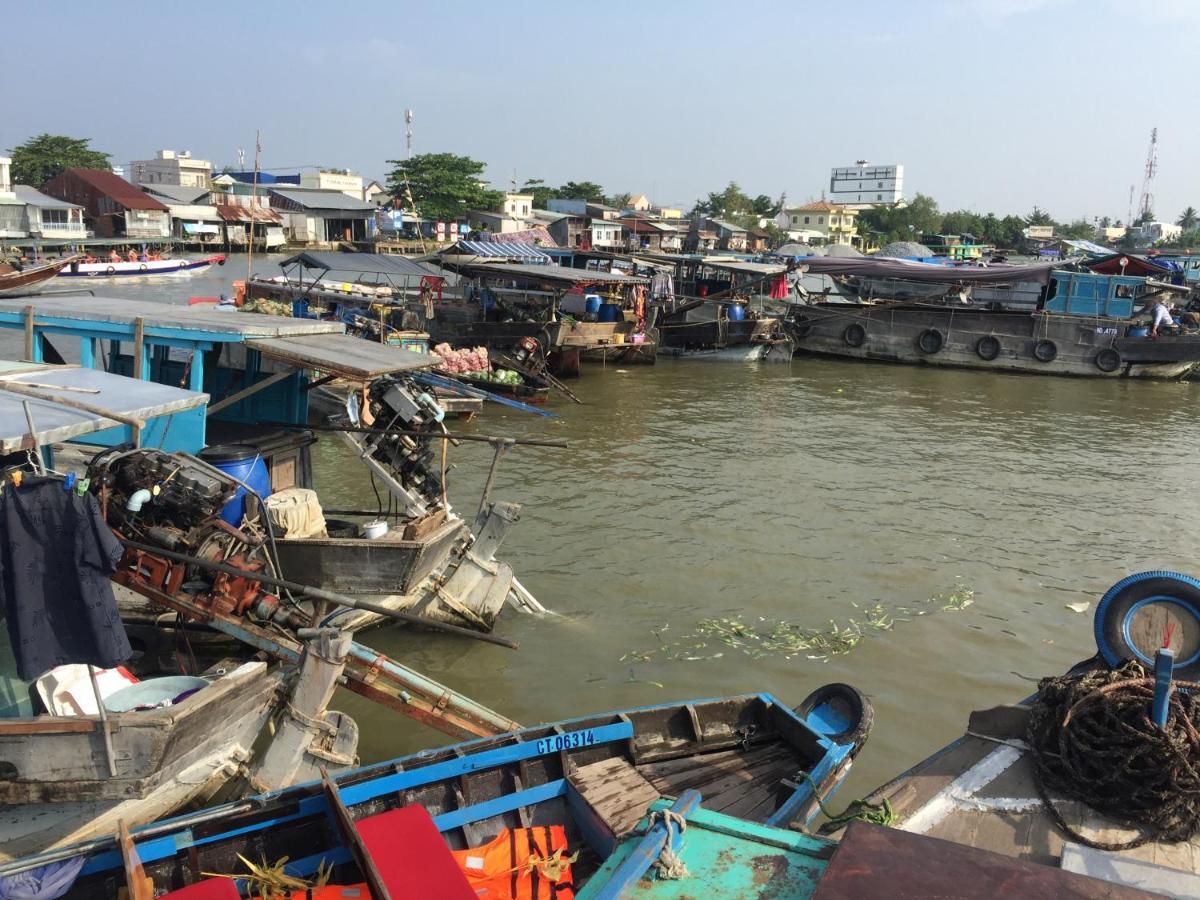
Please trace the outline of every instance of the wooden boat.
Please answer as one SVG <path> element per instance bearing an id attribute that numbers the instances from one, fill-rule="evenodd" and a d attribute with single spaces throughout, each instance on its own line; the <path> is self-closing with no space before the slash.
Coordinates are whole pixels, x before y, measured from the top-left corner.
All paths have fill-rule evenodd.
<path id="1" fill-rule="evenodd" d="M 1135 321 L 1135 310 L 1158 292 L 1187 290 L 1141 278 L 1055 270 L 1049 272 L 1037 308 L 1032 314 L 1025 304 L 1011 310 L 995 300 L 986 306 L 971 302 L 969 292 L 961 293 L 966 302 L 805 303 L 793 305 L 787 318 L 798 352 L 846 358 L 997 371 L 1101 377 L 1180 378 L 1200 366 L 1200 336 L 1193 332 L 1150 339 Z M 840 263 L 859 263 L 863 260 L 836 260 Z"/>
<path id="2" fill-rule="evenodd" d="M 111 841 L 96 841 L 0 866 L 0 875 L 10 875 L 70 857 L 87 856 L 70 896 L 82 898 L 114 897 L 126 867 L 152 883 L 155 894 L 203 881 L 209 872 L 233 875 L 247 871 L 239 858 L 270 865 L 286 856 L 287 874 L 310 879 L 324 866 L 335 884 L 365 883 L 373 896 L 386 896 L 388 882 L 407 896 L 475 897 L 466 875 L 487 868 L 483 858 L 498 846 L 524 850 L 515 841 L 533 840 L 543 855 L 519 875 L 504 852 L 500 876 L 544 885 L 569 877 L 580 896 L 617 896 L 622 887 L 653 884 L 643 879 L 671 835 L 660 817 L 662 795 L 676 797 L 675 812 L 704 831 L 685 855 L 688 866 L 712 875 L 719 865 L 739 867 L 747 884 L 798 884 L 786 858 L 804 867 L 809 889 L 831 847 L 824 841 L 780 830 L 792 822 L 808 822 L 843 777 L 859 744 L 839 743 L 822 733 L 820 711 L 804 719 L 769 694 L 751 694 L 593 715 L 421 753 L 137 830 L 122 851 Z M 570 863 L 569 871 L 546 871 L 549 859 Z"/>
<path id="3" fill-rule="evenodd" d="M 659 353 L 665 356 L 740 361 L 790 361 L 793 351 L 793 340 L 780 317 L 749 315 L 745 312 L 746 303 L 740 301 L 707 300 L 696 298 L 664 311 L 659 326 L 660 340 Z"/>
<path id="4" fill-rule="evenodd" d="M 35 293 L 41 286 L 60 273 L 64 267 L 72 264 L 74 257 L 40 265 L 30 265 L 19 268 L 0 262 L 0 296 L 17 296 Z"/>
<path id="5" fill-rule="evenodd" d="M 194 274 L 204 270 L 213 265 L 224 265 L 226 260 L 225 255 L 219 254 L 199 259 L 166 259 L 139 261 L 101 261 L 90 263 L 74 261 L 57 273 L 62 277 L 138 277 L 172 275 L 185 273 Z"/>
<path id="6" fill-rule="evenodd" d="M 972 712 L 964 735 L 875 790 L 866 800 L 877 803 L 887 800 L 897 819 L 894 829 L 998 854 L 1040 866 L 1051 866 L 1170 896 L 1200 896 L 1200 836 L 1177 843 L 1155 838 L 1151 831 L 1142 845 L 1110 850 L 1095 850 L 1061 829 L 1048 810 L 1044 796 L 1062 819 L 1086 840 L 1119 845 L 1139 835 L 1141 830 L 1109 817 L 1051 787 L 1042 794 L 1035 780 L 1035 761 L 1028 742 L 1029 714 L 1037 694 L 1014 705 Z M 1095 631 L 1100 654 L 1071 668 L 1067 675 L 1083 675 L 1136 658 L 1152 670 L 1156 652 L 1163 644 L 1164 624 L 1173 624 L 1166 637 L 1180 662 L 1175 677 L 1194 681 L 1197 669 L 1194 651 L 1200 644 L 1200 581 L 1171 573 L 1149 572 L 1127 577 L 1113 586 L 1097 604 Z M 1110 884 L 1081 896 L 1140 896 Z M 1143 761 L 1139 788 L 1153 780 L 1151 757 Z M 1120 762 L 1100 762 L 1096 765 L 1115 774 Z M 1189 749 L 1181 744 L 1180 759 L 1188 758 Z"/>
<path id="7" fill-rule="evenodd" d="M 206 800 L 249 760 L 253 746 L 276 705 L 277 694 L 286 682 L 280 670 L 268 671 L 265 662 L 251 662 L 213 679 L 210 685 L 173 706 L 164 709 L 108 713 L 107 718 L 116 770 L 109 772 L 103 726 L 99 716 L 44 716 L 0 719 L 0 768 L 5 772 L 0 787 L 0 859 L 9 860 L 35 851 L 114 832 L 118 820 L 143 823 L 155 820 L 198 800 Z"/>

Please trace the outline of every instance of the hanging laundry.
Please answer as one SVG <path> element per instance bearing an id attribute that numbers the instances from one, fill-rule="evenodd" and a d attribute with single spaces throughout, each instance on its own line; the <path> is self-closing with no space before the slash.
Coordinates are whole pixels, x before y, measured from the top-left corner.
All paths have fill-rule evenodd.
<path id="1" fill-rule="evenodd" d="M 10 485 L 0 498 L 0 586 L 7 626 L 20 678 L 32 680 L 58 664 L 83 663 L 110 669 L 133 655 L 109 580 L 122 555 L 122 546 L 105 523 L 94 495 L 65 490 L 62 479 L 26 476 L 20 486 Z"/>
<path id="2" fill-rule="evenodd" d="M 673 274 L 662 270 L 657 270 L 651 279 L 650 294 L 652 300 L 670 300 L 674 295 Z"/>
<path id="3" fill-rule="evenodd" d="M 787 299 L 789 292 L 789 285 L 787 279 L 786 274 L 780 274 L 772 279 L 770 291 L 769 295 L 771 299 Z"/>

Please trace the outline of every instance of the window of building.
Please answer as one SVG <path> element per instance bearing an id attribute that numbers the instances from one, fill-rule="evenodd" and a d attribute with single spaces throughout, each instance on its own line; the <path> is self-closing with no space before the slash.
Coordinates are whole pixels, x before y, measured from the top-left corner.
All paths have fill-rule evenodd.
<path id="1" fill-rule="evenodd" d="M 805 215 L 804 220 L 804 224 L 810 224 L 810 217 Z"/>
<path id="2" fill-rule="evenodd" d="M 44 225 L 67 225 L 69 221 L 69 211 L 65 209 L 41 209 L 41 220 Z"/>
<path id="3" fill-rule="evenodd" d="M 883 189 L 884 185 L 883 186 L 883 182 L 878 182 L 878 186 L 877 184 L 878 189 Z"/>
<path id="4" fill-rule="evenodd" d="M 791 219 L 791 223 L 794 225 L 799 224 L 799 217 L 797 216 L 792 216 Z"/>
<path id="5" fill-rule="evenodd" d="M 882 194 L 877 194 L 877 201 L 882 201 Z"/>
<path id="6" fill-rule="evenodd" d="M 822 215 L 821 217 L 818 217 L 818 223 L 819 225 L 823 225 L 825 223 L 825 219 Z"/>

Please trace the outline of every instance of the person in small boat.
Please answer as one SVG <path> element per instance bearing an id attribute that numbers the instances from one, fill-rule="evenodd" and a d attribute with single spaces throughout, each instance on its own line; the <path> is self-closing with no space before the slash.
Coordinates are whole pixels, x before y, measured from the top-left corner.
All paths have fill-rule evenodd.
<path id="1" fill-rule="evenodd" d="M 162 256 L 160 252 L 155 250 L 150 253 L 149 258 L 152 261 L 158 261 L 162 260 Z"/>
<path id="2" fill-rule="evenodd" d="M 126 257 L 128 262 L 138 262 L 138 257 L 137 253 L 134 249 L 130 249 L 128 252 Z"/>
<path id="3" fill-rule="evenodd" d="M 111 249 L 109 256 L 109 261 L 113 263 L 118 263 L 122 261 L 120 255 L 116 249 Z"/>

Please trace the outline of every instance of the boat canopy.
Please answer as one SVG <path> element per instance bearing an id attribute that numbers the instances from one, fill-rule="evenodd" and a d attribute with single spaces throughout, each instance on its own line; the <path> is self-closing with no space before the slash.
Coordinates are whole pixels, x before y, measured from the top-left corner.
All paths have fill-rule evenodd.
<path id="1" fill-rule="evenodd" d="M 617 287 L 650 283 L 648 278 L 598 270 L 578 269 L 551 264 L 478 263 L 472 264 L 455 264 L 454 268 L 463 273 L 475 277 L 499 276 L 541 282 L 549 285 L 570 287 L 595 284 Z"/>
<path id="2" fill-rule="evenodd" d="M 246 341 L 246 347 L 260 352 L 263 357 L 297 368 L 314 369 L 328 375 L 365 382 L 385 375 L 427 368 L 439 362 L 439 358 L 431 354 L 414 352 L 391 345 L 377 343 L 347 334 L 315 334 L 286 336 Z"/>
<path id="3" fill-rule="evenodd" d="M 544 264 L 550 263 L 552 257 L 532 244 L 502 241 L 476 241 L 460 240 L 452 246 L 441 252 L 441 256 L 457 255 L 529 260 Z"/>
<path id="4" fill-rule="evenodd" d="M 113 446 L 133 439 L 133 426 L 112 416 L 142 423 L 138 427 L 141 443 L 172 451 L 196 452 L 204 446 L 204 417 L 209 395 L 84 367 L 0 361 L 0 452 L 9 453 L 84 438 L 83 443 Z"/>
<path id="5" fill-rule="evenodd" d="M 440 273 L 434 269 L 402 256 L 385 254 L 320 252 L 303 252 L 280 262 L 281 269 L 296 266 L 309 269 L 360 274 L 369 274 L 403 278 L 440 277 Z"/>
<path id="6" fill-rule="evenodd" d="M 808 257 L 804 259 L 802 265 L 808 273 L 822 275 L 840 275 L 870 278 L 888 278 L 919 282 L 952 284 L 1002 282 L 1046 282 L 1051 271 L 1062 266 L 1062 261 L 1023 265 L 998 264 L 985 266 L 973 265 L 954 266 L 917 262 L 891 258 L 871 258 Z"/>

